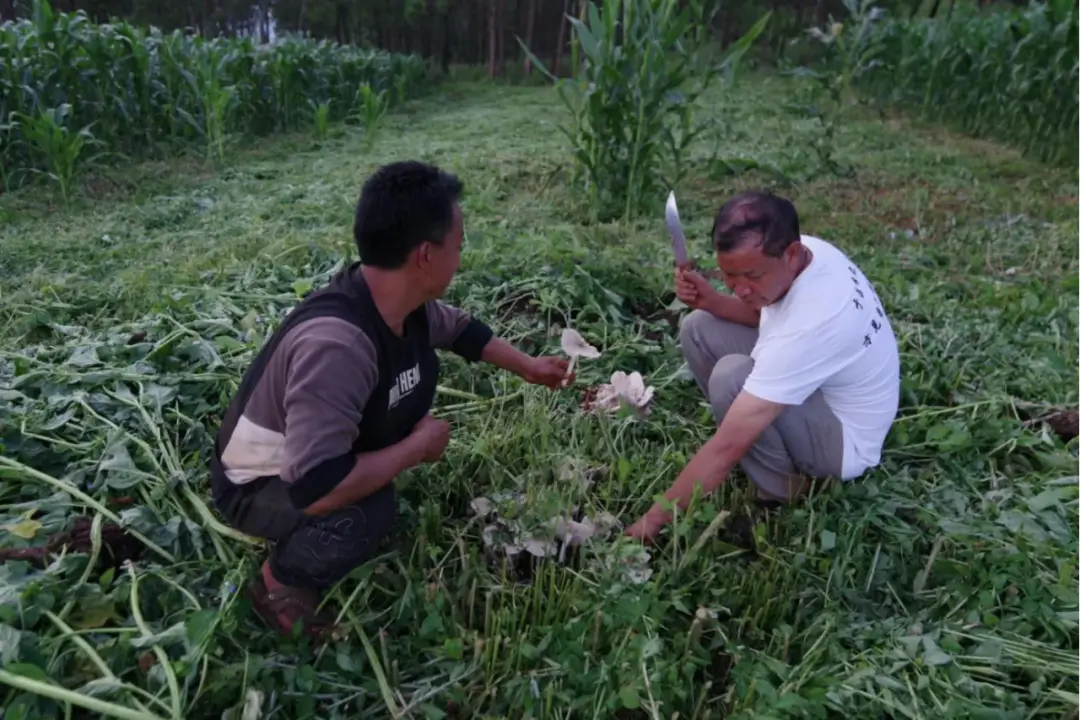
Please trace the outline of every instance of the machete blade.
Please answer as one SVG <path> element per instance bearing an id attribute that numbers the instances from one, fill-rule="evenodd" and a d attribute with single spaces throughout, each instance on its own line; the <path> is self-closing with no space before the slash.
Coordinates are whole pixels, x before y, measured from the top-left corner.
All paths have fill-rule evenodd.
<path id="1" fill-rule="evenodd" d="M 667 200 L 666 211 L 666 221 L 671 239 L 672 247 L 677 265 L 683 267 L 687 265 L 688 261 L 685 237 L 681 225 L 678 213 L 674 192 L 671 191 Z"/>

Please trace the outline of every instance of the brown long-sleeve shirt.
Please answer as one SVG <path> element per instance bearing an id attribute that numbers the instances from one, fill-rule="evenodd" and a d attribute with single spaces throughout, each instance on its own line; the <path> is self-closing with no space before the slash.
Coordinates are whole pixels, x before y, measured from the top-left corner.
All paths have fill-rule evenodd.
<path id="1" fill-rule="evenodd" d="M 347 454 L 358 437 L 358 426 L 371 393 L 379 382 L 376 346 L 364 330 L 341 318 L 326 316 L 304 320 L 286 332 L 257 383 L 220 457 L 229 481 L 239 485 L 264 476 L 280 476 L 285 482 L 294 482 L 325 461 Z M 435 300 L 426 304 L 431 347 L 449 349 L 472 319 L 466 312 Z"/>

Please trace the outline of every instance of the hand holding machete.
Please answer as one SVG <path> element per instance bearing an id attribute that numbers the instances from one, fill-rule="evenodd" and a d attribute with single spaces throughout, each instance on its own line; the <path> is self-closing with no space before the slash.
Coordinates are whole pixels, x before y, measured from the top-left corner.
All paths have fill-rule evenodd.
<path id="1" fill-rule="evenodd" d="M 706 303 L 706 296 L 715 291 L 708 283 L 707 278 L 715 277 L 715 273 L 710 271 L 700 272 L 688 257 L 685 238 L 679 217 L 674 192 L 669 193 L 666 208 L 666 221 L 669 232 L 676 265 L 675 279 L 676 295 L 681 302 L 694 309 L 701 309 Z"/>

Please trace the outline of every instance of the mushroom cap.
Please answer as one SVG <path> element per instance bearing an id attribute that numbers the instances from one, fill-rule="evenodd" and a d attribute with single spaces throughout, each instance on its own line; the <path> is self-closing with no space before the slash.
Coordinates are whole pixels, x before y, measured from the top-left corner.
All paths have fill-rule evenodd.
<path id="1" fill-rule="evenodd" d="M 601 354 L 597 349 L 585 341 L 583 337 L 577 331 L 570 328 L 567 328 L 562 331 L 561 340 L 562 351 L 571 357 L 579 357 L 591 359 L 599 358 Z"/>
<path id="2" fill-rule="evenodd" d="M 635 407 L 642 408 L 650 402 L 655 393 L 655 389 L 650 386 L 646 386 L 642 375 L 638 371 L 628 374 L 622 371 L 616 371 L 611 378 L 611 386 L 615 394 L 622 398 Z"/>

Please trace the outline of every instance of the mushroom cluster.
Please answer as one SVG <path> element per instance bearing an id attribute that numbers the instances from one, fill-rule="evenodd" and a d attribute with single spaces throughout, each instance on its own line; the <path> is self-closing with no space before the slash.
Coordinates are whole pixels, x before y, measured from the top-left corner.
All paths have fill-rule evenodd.
<path id="1" fill-rule="evenodd" d="M 570 549 L 577 549 L 595 539 L 610 537 L 620 526 L 618 519 L 609 513 L 601 512 L 592 518 L 586 515 L 581 516 L 577 507 L 570 507 L 569 516 L 558 515 L 538 524 L 531 530 L 521 515 L 527 501 L 523 492 L 504 492 L 488 497 L 475 497 L 470 504 L 471 509 L 485 525 L 482 532 L 485 554 L 497 564 L 519 570 L 530 562 L 554 557 L 559 564 L 565 564 Z M 623 581 L 629 584 L 642 584 L 651 577 L 652 571 L 647 565 L 650 557 L 647 551 L 635 546 L 631 546 L 600 554 L 597 560 L 597 569 L 621 568 Z"/>
<path id="2" fill-rule="evenodd" d="M 640 372 L 635 371 L 629 374 L 623 371 L 617 371 L 612 374 L 610 382 L 587 390 L 582 406 L 583 411 L 590 413 L 603 412 L 617 413 L 624 407 L 629 408 L 635 416 L 642 417 L 648 413 L 649 406 L 655 394 L 655 388 L 646 385 L 645 380 Z M 563 331 L 561 341 L 563 351 L 570 357 L 567 378 L 571 375 L 578 358 L 597 359 L 602 354 L 575 330 L 568 328 Z"/>
<path id="3" fill-rule="evenodd" d="M 638 372 L 627 374 L 620 370 L 612 375 L 610 383 L 598 386 L 586 399 L 583 408 L 586 412 L 619 412 L 625 405 L 638 417 L 648 414 L 651 401 L 656 391 L 652 386 L 646 386 L 643 376 Z"/>
<path id="4" fill-rule="evenodd" d="M 607 512 L 600 513 L 594 520 L 585 515 L 578 520 L 570 519 L 577 514 L 577 507 L 571 507 L 570 517 L 555 516 L 534 530 L 528 529 L 520 516 L 520 511 L 525 505 L 525 494 L 505 492 L 493 495 L 491 499 L 484 497 L 477 497 L 471 501 L 470 507 L 479 518 L 487 523 L 482 532 L 485 549 L 489 554 L 513 560 L 523 552 L 539 558 L 558 556 L 560 563 L 564 561 L 567 548 L 583 544 L 597 535 L 607 535 L 618 526 L 618 520 Z"/>

